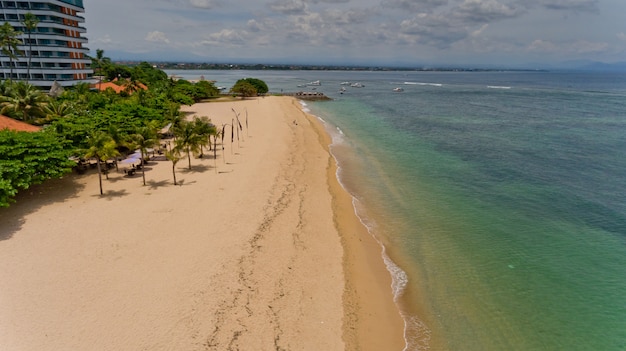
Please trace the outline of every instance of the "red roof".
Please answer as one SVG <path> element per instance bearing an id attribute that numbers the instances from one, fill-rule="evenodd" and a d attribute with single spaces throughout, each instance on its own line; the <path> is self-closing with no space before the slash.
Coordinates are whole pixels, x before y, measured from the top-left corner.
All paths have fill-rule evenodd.
<path id="1" fill-rule="evenodd" d="M 125 90 L 127 85 L 130 83 L 127 80 L 124 85 L 120 85 L 113 83 L 118 80 L 116 79 L 112 82 L 100 82 L 93 84 L 92 83 L 92 87 L 101 91 L 105 91 L 109 88 L 113 89 L 113 90 L 118 94 Z M 139 82 L 137 83 L 138 87 L 144 90 L 148 89 L 145 85 Z"/>
<path id="2" fill-rule="evenodd" d="M 41 128 L 36 126 L 31 125 L 0 114 L 0 130 L 9 129 L 9 130 L 18 131 L 32 132 L 36 132 L 41 130 Z"/>

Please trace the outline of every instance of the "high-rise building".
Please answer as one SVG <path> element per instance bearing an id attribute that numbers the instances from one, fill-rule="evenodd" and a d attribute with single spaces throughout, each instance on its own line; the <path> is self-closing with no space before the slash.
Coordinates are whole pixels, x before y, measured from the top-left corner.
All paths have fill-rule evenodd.
<path id="1" fill-rule="evenodd" d="M 35 1 L 0 1 L 0 23 L 8 22 L 18 31 L 23 33 L 19 38 L 23 44 L 19 46 L 21 53 L 14 62 L 11 70 L 11 61 L 8 55 L 0 55 L 0 79 L 5 80 L 10 78 L 12 70 L 12 79 L 26 81 L 34 85 L 44 88 L 49 88 L 56 81 L 62 86 L 69 86 L 81 82 L 93 82 L 92 76 L 93 72 L 90 67 L 91 61 L 87 56 L 89 49 L 83 45 L 87 44 L 86 29 L 80 25 L 86 21 L 79 14 L 84 12 L 83 0 L 37 0 Z M 30 12 L 40 20 L 37 26 L 30 34 L 30 43 L 28 39 L 28 32 L 22 23 L 25 14 Z M 30 47 L 32 49 L 30 70 L 28 66 Z"/>

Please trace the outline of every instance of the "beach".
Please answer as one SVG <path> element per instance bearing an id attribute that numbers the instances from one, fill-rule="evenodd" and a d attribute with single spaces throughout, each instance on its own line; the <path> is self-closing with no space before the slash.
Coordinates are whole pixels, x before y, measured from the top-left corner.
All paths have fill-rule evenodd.
<path id="1" fill-rule="evenodd" d="M 104 196 L 99 195 L 97 174 L 71 175 L 29 189 L 18 196 L 17 202 L 7 209 L 0 209 L 0 310 L 0 349 L 8 350 L 403 350 L 403 323 L 393 303 L 390 278 L 381 259 L 380 248 L 354 214 L 351 197 L 338 185 L 335 163 L 327 148 L 331 141 L 317 118 L 303 113 L 296 99 L 284 97 L 268 97 L 234 101 L 203 103 L 183 108 L 190 116 L 207 116 L 219 128 L 227 124 L 223 150 L 218 144 L 217 158 L 206 148 L 202 158 L 182 159 L 176 164 L 177 186 L 173 184 L 172 163 L 157 154 L 146 167 L 144 187 L 141 172 L 129 177 L 113 170 L 103 182 Z M 230 141 L 230 126 L 235 116 L 238 112 L 242 128 Z"/>

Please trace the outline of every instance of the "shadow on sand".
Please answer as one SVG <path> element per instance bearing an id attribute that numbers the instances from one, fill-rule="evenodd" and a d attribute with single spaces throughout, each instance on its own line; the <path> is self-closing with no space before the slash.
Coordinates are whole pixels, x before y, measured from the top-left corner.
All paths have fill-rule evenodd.
<path id="1" fill-rule="evenodd" d="M 208 171 L 213 168 L 206 165 L 200 164 L 196 165 L 192 165 L 191 170 L 187 167 L 183 169 L 178 169 L 180 170 L 176 171 L 184 174 L 193 173 L 203 173 Z"/>
<path id="2" fill-rule="evenodd" d="M 146 183 L 150 190 L 155 190 L 161 187 L 163 187 L 167 185 L 173 184 L 173 181 L 166 180 L 160 181 L 148 180 Z"/>
<path id="3" fill-rule="evenodd" d="M 93 175 L 83 175 L 69 174 L 61 179 L 56 179 L 47 181 L 42 184 L 32 186 L 28 189 L 20 191 L 15 198 L 15 202 L 11 204 L 9 208 L 0 208 L 0 241 L 11 239 L 15 233 L 21 229 L 25 222 L 25 218 L 29 215 L 36 212 L 41 208 L 47 205 L 55 203 L 62 203 L 72 198 L 76 197 L 78 193 L 84 189 L 84 185 L 78 181 L 84 177 L 90 177 Z"/>

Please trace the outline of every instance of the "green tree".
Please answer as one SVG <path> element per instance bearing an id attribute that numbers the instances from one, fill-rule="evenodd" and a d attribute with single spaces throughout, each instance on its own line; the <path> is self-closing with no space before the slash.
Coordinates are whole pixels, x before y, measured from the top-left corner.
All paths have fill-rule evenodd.
<path id="1" fill-rule="evenodd" d="M 16 30 L 11 26 L 9 22 L 5 22 L 0 28 L 0 49 L 3 54 L 9 57 L 10 61 L 10 72 L 9 81 L 12 81 L 14 64 L 13 61 L 17 59 L 17 55 L 22 55 L 22 53 L 17 46 L 21 44 L 21 42 L 18 38 L 22 33 Z"/>
<path id="2" fill-rule="evenodd" d="M 172 169 L 173 175 L 174 185 L 177 185 L 177 181 L 176 176 L 175 167 L 178 162 L 181 158 L 180 150 L 176 148 L 174 148 L 170 150 L 166 150 L 165 154 L 166 158 L 172 162 Z"/>
<path id="3" fill-rule="evenodd" d="M 23 82 L 16 82 L 10 91 L 10 96 L 7 96 L 0 104 L 1 108 L 0 113 L 11 113 L 17 117 L 18 116 L 24 121 L 29 121 L 34 117 L 42 115 L 42 108 L 47 100 L 47 98 L 40 89 L 30 84 Z"/>
<path id="4" fill-rule="evenodd" d="M 118 156 L 119 152 L 117 151 L 115 143 L 110 135 L 102 131 L 94 131 L 87 138 L 87 143 L 89 147 L 84 155 L 87 158 L 96 158 L 99 181 L 100 195 L 103 195 L 101 162 L 109 159 L 110 158 Z"/>
<path id="5" fill-rule="evenodd" d="M 32 185 L 41 183 L 49 179 L 58 178 L 70 172 L 75 163 L 69 159 L 71 152 L 53 132 L 43 131 L 34 133 L 10 131 L 5 129 L 0 131 L 0 207 L 8 207 L 19 190 L 27 189 Z"/>
<path id="6" fill-rule="evenodd" d="M 140 149 L 142 162 L 144 164 L 147 157 L 147 149 L 152 147 L 158 144 L 158 141 L 156 129 L 149 124 L 149 125 L 138 128 L 137 132 L 131 137 L 136 146 Z M 145 178 L 145 167 L 141 167 L 142 171 L 143 185 L 146 185 Z"/>
<path id="7" fill-rule="evenodd" d="M 200 151 L 200 155 L 203 156 L 203 146 L 208 144 L 210 149 L 210 136 L 216 134 L 216 127 L 212 124 L 210 119 L 205 116 L 200 117 L 195 117 L 193 120 L 193 124 L 194 130 L 198 137 L 199 141 Z"/>
<path id="8" fill-rule="evenodd" d="M 100 49 L 96 49 L 96 56 L 94 57 L 90 57 L 92 62 L 91 66 L 94 71 L 94 73 L 97 73 L 99 84 L 98 88 L 100 89 L 102 82 L 103 67 L 107 65 L 111 64 L 111 62 L 110 58 L 104 56 L 104 50 Z"/>
<path id="9" fill-rule="evenodd" d="M 43 124 L 52 122 L 59 119 L 66 118 L 70 116 L 74 113 L 74 108 L 70 102 L 55 99 L 50 101 L 42 107 L 42 111 L 44 116 L 42 119 L 36 121 L 37 124 Z"/>
<path id="10" fill-rule="evenodd" d="M 187 155 L 189 167 L 191 171 L 191 154 L 199 152 L 200 146 L 202 139 L 196 132 L 196 129 L 193 122 L 183 121 L 174 129 L 175 139 L 175 147 L 180 151 L 184 151 Z"/>
<path id="11" fill-rule="evenodd" d="M 27 83 L 30 79 L 30 73 L 32 57 L 32 45 L 31 36 L 32 32 L 36 29 L 40 21 L 34 14 L 28 12 L 24 15 L 24 19 L 21 22 L 27 31 L 28 37 L 29 52 L 28 54 L 27 77 Z"/>
<path id="12" fill-rule="evenodd" d="M 240 81 L 249 83 L 250 84 L 255 88 L 257 93 L 260 94 L 266 94 L 269 90 L 269 89 L 266 83 L 262 80 L 255 78 L 244 78 L 246 79 L 241 79 Z"/>
<path id="13" fill-rule="evenodd" d="M 244 100 L 247 97 L 255 96 L 257 95 L 257 91 L 255 87 L 251 84 L 245 81 L 241 80 L 240 80 L 230 89 L 231 93 L 239 94 Z"/>

